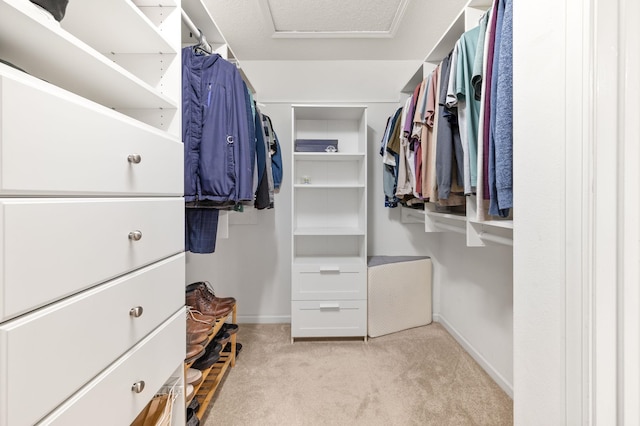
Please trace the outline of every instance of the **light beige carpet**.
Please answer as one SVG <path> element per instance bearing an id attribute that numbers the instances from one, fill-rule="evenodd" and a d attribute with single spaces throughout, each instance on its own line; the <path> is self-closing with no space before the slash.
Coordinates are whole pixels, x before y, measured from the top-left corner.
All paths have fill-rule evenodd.
<path id="1" fill-rule="evenodd" d="M 290 326 L 282 324 L 241 325 L 237 340 L 244 345 L 235 367 L 229 371 L 214 400 L 201 422 L 204 426 L 263 425 L 486 425 L 496 426 L 513 424 L 513 402 L 440 325 L 434 324 L 363 341 L 298 341 L 290 344 Z"/>

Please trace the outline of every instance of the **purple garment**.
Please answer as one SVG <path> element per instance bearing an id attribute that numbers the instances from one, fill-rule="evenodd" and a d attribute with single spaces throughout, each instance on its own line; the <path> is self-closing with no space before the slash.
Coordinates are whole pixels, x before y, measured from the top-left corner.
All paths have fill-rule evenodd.
<path id="1" fill-rule="evenodd" d="M 492 15 L 490 25 L 490 29 L 491 33 L 488 41 L 487 64 L 487 69 L 484 76 L 485 84 L 484 116 L 483 119 L 483 199 L 489 199 L 490 195 L 488 178 L 489 174 L 489 146 L 491 111 L 490 107 L 491 97 L 491 85 L 494 54 L 496 25 L 498 5 L 498 0 L 494 0 L 492 8 Z"/>

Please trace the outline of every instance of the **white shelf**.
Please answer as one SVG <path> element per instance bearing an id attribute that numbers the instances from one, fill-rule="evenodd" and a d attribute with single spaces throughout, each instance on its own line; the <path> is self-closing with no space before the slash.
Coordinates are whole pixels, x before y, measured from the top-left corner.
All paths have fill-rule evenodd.
<path id="1" fill-rule="evenodd" d="M 294 184 L 294 188 L 299 189 L 361 189 L 365 188 L 365 184 Z"/>
<path id="2" fill-rule="evenodd" d="M 119 109 L 178 109 L 177 102 L 171 100 L 134 75 L 109 60 L 101 54 L 60 27 L 57 22 L 46 18 L 38 8 L 28 1 L 18 0 L 0 0 L 0 14 L 3 18 L 3 24 L 0 28 L 0 57 L 24 69 L 32 75 L 110 108 Z M 46 44 L 41 43 L 46 39 Z"/>
<path id="3" fill-rule="evenodd" d="M 504 220 L 491 220 L 485 221 L 469 220 L 472 224 L 498 228 L 508 229 L 512 229 L 514 228 L 513 224 L 513 220 L 506 219 Z"/>
<path id="4" fill-rule="evenodd" d="M 345 121 L 358 120 L 362 118 L 366 106 L 362 105 L 292 105 L 295 111 L 295 120 L 338 120 Z"/>
<path id="5" fill-rule="evenodd" d="M 443 213 L 427 211 L 426 213 L 432 220 L 437 221 L 443 219 L 449 221 L 457 221 L 462 223 L 466 222 L 467 219 L 465 215 L 459 214 Z"/>
<path id="6" fill-rule="evenodd" d="M 343 256 L 339 257 L 333 256 L 297 256 L 292 260 L 296 264 L 306 264 L 321 265 L 325 264 L 348 265 L 354 265 L 352 264 L 361 265 L 366 264 L 366 259 L 361 257 L 353 256 Z"/>
<path id="7" fill-rule="evenodd" d="M 489 8 L 492 3 L 490 0 L 469 0 L 461 10 L 455 19 L 426 57 L 424 62 L 436 64 L 440 62 L 454 48 L 456 43 L 460 37 L 465 31 L 465 10 L 470 7 L 477 8 Z"/>
<path id="8" fill-rule="evenodd" d="M 306 153 L 294 152 L 295 160 L 308 161 L 352 161 L 361 159 L 365 157 L 365 153 L 343 153 L 339 152 L 335 153 Z"/>
<path id="9" fill-rule="evenodd" d="M 98 1 L 82 0 L 70 4 L 60 25 L 72 34 L 103 54 L 116 53 L 163 53 L 176 54 L 177 52 L 152 22 L 129 0 L 120 0 Z M 91 16 L 97 16 L 99 19 L 86 19 Z"/>
<path id="10" fill-rule="evenodd" d="M 293 231 L 294 236 L 357 236 L 366 235 L 363 229 L 356 227 L 310 227 L 308 228 L 297 228 Z"/>

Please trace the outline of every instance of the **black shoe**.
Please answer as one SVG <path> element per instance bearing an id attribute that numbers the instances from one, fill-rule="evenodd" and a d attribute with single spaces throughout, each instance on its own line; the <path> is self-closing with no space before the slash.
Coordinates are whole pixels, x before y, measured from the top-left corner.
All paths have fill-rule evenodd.
<path id="1" fill-rule="evenodd" d="M 239 327 L 237 324 L 229 323 L 224 323 L 219 331 L 223 333 L 226 332 L 230 334 L 228 335 L 232 335 L 238 332 Z"/>
<path id="2" fill-rule="evenodd" d="M 189 405 L 187 406 L 187 410 L 190 409 L 192 409 L 196 414 L 200 407 L 200 404 L 196 396 L 191 401 Z"/>
<path id="3" fill-rule="evenodd" d="M 213 342 L 219 343 L 220 345 L 224 347 L 229 341 L 231 337 L 231 335 L 227 332 L 223 332 L 223 330 L 220 330 L 213 339 Z"/>
<path id="4" fill-rule="evenodd" d="M 204 355 L 195 362 L 192 366 L 192 368 L 203 370 L 207 369 L 219 360 L 222 347 L 219 343 L 215 343 L 211 342 L 208 346 Z"/>
<path id="5" fill-rule="evenodd" d="M 242 344 L 238 342 L 236 344 L 236 359 L 242 349 Z M 223 350 L 223 352 L 231 352 L 231 342 L 229 342 L 225 347 Z"/>
<path id="6" fill-rule="evenodd" d="M 190 408 L 186 408 L 186 422 L 185 426 L 199 426 L 200 423 L 198 418 L 196 414 L 196 411 Z"/>

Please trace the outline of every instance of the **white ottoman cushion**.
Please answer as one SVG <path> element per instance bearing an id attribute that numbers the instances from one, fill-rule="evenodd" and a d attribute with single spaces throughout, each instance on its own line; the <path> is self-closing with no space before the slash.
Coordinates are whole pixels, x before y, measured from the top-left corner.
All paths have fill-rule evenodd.
<path id="1" fill-rule="evenodd" d="M 432 264 L 430 258 L 420 257 L 407 257 L 378 256 L 369 258 L 368 267 L 368 335 L 372 338 L 415 327 L 432 323 L 432 297 L 431 293 L 432 271 Z"/>

